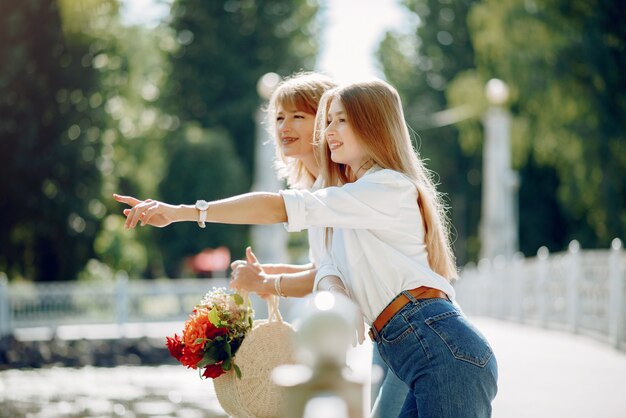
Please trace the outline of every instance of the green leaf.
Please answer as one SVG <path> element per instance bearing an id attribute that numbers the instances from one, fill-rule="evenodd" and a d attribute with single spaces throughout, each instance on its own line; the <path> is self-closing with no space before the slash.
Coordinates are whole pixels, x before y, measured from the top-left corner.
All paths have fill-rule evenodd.
<path id="1" fill-rule="evenodd" d="M 218 327 L 220 326 L 220 320 L 217 311 L 216 307 L 214 307 L 209 311 L 208 316 L 209 321 L 215 326 Z"/>
<path id="2" fill-rule="evenodd" d="M 232 296 L 234 300 L 237 305 L 242 305 L 244 302 L 244 300 L 242 296 L 237 293 L 234 293 Z"/>
<path id="3" fill-rule="evenodd" d="M 204 354 L 204 355 L 202 359 L 197 365 L 198 368 L 202 368 L 208 365 L 212 365 L 217 363 L 218 359 L 216 358 L 215 353 L 210 350 Z"/>
<path id="4" fill-rule="evenodd" d="M 232 357 L 231 348 L 230 343 L 226 342 L 224 345 L 224 349 L 229 359 Z"/>
<path id="5" fill-rule="evenodd" d="M 238 366 L 234 363 L 233 362 L 233 367 L 238 378 L 241 379 L 242 373 L 241 375 L 241 371 Z"/>
<path id="6" fill-rule="evenodd" d="M 229 358 L 227 358 L 222 364 L 222 369 L 227 371 L 231 369 L 232 364 L 232 360 Z"/>

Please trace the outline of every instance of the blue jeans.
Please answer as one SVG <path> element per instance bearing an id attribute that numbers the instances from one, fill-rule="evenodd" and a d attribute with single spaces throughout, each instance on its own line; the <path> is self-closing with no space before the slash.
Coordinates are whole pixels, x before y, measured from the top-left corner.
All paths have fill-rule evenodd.
<path id="1" fill-rule="evenodd" d="M 407 292 L 403 292 L 410 302 L 397 312 L 381 331 L 374 335 L 381 357 L 395 374 L 410 387 L 399 417 L 441 418 L 482 418 L 491 416 L 491 403 L 497 393 L 497 365 L 495 357 L 487 341 L 481 334 L 450 301 L 441 298 L 417 300 Z"/>
<path id="2" fill-rule="evenodd" d="M 372 355 L 372 364 L 380 367 L 383 371 L 383 375 L 379 384 L 373 384 L 371 396 L 372 402 L 372 407 L 371 418 L 394 418 L 398 417 L 408 392 L 408 386 L 397 377 L 387 366 L 380 356 L 378 349 L 374 343 Z"/>

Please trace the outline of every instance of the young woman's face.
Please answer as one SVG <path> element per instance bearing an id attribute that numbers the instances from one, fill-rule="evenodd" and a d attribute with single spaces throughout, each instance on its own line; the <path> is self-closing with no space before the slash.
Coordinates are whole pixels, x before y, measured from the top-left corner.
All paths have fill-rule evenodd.
<path id="1" fill-rule="evenodd" d="M 331 152 L 331 158 L 335 163 L 346 164 L 350 166 L 355 173 L 368 158 L 366 154 L 362 148 L 360 139 L 351 126 L 341 100 L 335 99 L 331 102 L 328 114 L 327 126 L 324 132 L 328 146 Z"/>
<path id="2" fill-rule="evenodd" d="M 313 136 L 315 120 L 315 115 L 293 109 L 285 109 L 282 105 L 278 105 L 276 115 L 276 138 L 284 156 L 300 159 L 313 155 Z"/>

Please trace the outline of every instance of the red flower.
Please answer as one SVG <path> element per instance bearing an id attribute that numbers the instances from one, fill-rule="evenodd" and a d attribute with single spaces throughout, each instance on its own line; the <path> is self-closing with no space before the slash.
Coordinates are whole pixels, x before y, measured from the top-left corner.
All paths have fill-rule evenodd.
<path id="1" fill-rule="evenodd" d="M 203 377 L 208 378 L 216 378 L 220 376 L 225 373 L 221 366 L 221 361 L 220 363 L 212 365 L 208 365 L 205 369 L 204 374 L 203 372 Z"/>
<path id="2" fill-rule="evenodd" d="M 183 355 L 183 344 L 180 338 L 176 333 L 173 338 L 167 337 L 166 345 L 171 355 L 179 361 Z"/>
<path id="3" fill-rule="evenodd" d="M 219 336 L 222 336 L 228 334 L 228 328 L 224 327 L 216 328 L 211 322 L 209 327 L 207 327 L 206 334 L 206 338 L 212 340 Z"/>
<path id="4" fill-rule="evenodd" d="M 197 364 L 201 361 L 203 357 L 202 353 L 189 352 L 185 349 L 184 348 L 183 353 L 183 354 L 180 360 L 181 363 L 185 366 L 189 368 L 195 369 L 197 368 Z"/>

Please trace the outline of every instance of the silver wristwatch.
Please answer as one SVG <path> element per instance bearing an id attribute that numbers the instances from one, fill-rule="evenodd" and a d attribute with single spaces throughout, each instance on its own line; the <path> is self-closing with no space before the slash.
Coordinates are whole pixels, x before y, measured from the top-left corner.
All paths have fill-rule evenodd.
<path id="1" fill-rule="evenodd" d="M 200 228 L 205 228 L 205 223 L 209 206 L 208 202 L 204 200 L 197 200 L 195 204 L 195 207 L 199 212 L 198 224 Z"/>

